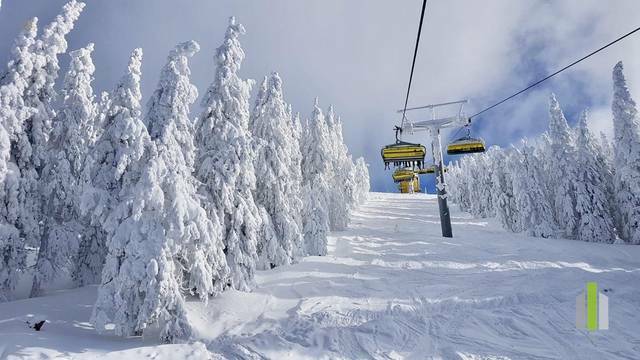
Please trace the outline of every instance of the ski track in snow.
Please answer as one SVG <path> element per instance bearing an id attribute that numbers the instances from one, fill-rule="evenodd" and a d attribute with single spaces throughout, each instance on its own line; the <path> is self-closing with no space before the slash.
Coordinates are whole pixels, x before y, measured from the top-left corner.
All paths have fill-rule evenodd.
<path id="1" fill-rule="evenodd" d="M 116 359 L 163 358 L 302 359 L 306 358 L 409 359 L 638 359 L 640 352 L 640 247 L 591 243 L 566 240 L 533 238 L 506 232 L 491 220 L 474 218 L 452 210 L 454 239 L 441 238 L 436 199 L 427 195 L 371 194 L 370 200 L 355 213 L 348 230 L 331 234 L 329 256 L 305 258 L 298 264 L 258 273 L 258 287 L 251 293 L 230 291 L 204 305 L 194 301 L 189 303 L 190 318 L 195 325 L 198 341 L 187 344 L 157 346 L 153 334 L 144 339 L 119 339 L 109 335 L 97 335 L 88 322 L 96 287 L 56 292 L 47 297 L 0 304 L 0 354 L 39 358 L 55 357 L 94 358 L 97 354 Z M 587 281 L 598 281 L 600 288 L 610 288 L 610 330 L 591 333 L 574 328 L 575 298 L 582 291 Z M 46 314 L 50 322 L 40 334 L 25 328 L 22 321 L 28 313 Z"/>

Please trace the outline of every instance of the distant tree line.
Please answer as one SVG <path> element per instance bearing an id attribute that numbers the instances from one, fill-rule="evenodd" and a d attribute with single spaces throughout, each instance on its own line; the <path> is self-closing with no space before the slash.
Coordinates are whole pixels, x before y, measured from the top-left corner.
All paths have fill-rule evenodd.
<path id="1" fill-rule="evenodd" d="M 447 181 L 451 198 L 464 210 L 480 217 L 496 217 L 505 229 L 515 232 L 524 232 L 537 237 L 559 237 L 592 242 L 640 244 L 640 120 L 635 102 L 631 97 L 623 73 L 623 66 L 620 61 L 613 69 L 613 94 L 612 111 L 614 138 L 612 143 L 603 135 L 597 140 L 587 127 L 588 113 L 586 109 L 580 116 L 576 128 L 570 128 L 558 102 L 553 94 L 550 99 L 550 119 L 548 131 L 538 138 L 531 141 L 525 139 L 519 144 L 508 149 L 493 147 L 483 154 L 464 157 L 449 168 Z"/>

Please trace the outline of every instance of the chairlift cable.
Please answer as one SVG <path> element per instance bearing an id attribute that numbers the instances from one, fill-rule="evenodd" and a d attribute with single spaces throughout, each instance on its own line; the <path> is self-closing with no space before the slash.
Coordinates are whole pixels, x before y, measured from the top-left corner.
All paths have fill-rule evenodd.
<path id="1" fill-rule="evenodd" d="M 412 64 L 408 86 L 405 101 L 402 117 L 401 125 L 400 129 L 404 127 L 405 115 L 407 108 L 409 96 L 411 88 L 415 65 L 421 34 L 422 27 L 426 8 L 427 0 L 424 0 L 422 7 L 420 20 L 417 35 Z"/>
<path id="2" fill-rule="evenodd" d="M 566 66 L 543 78 L 531 84 L 525 88 L 492 105 L 477 113 L 469 117 L 469 119 L 473 118 L 496 107 L 509 100 L 523 93 L 560 73 L 607 48 L 624 39 L 639 31 L 640 31 L 640 26 L 630 32 L 599 48 Z"/>

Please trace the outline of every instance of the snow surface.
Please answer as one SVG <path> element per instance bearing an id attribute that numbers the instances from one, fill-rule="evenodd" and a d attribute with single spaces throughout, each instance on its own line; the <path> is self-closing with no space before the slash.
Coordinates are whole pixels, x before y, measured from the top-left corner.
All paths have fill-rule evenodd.
<path id="1" fill-rule="evenodd" d="M 50 293 L 44 297 L 0 304 L 0 358 L 59 358 L 158 359 L 252 358 L 295 359 L 313 358 L 440 359 L 637 359 L 640 352 L 640 247 L 554 239 L 533 238 L 506 232 L 493 220 L 478 220 L 465 213 L 452 212 L 454 239 L 441 238 L 435 197 L 427 195 L 371 194 L 368 202 L 355 212 L 348 230 L 330 236 L 328 256 L 304 258 L 300 263 L 257 273 L 257 288 L 251 293 L 228 291 L 205 305 L 195 300 L 187 304 L 197 341 L 187 344 L 159 345 L 155 333 L 142 338 L 121 339 L 111 335 L 98 335 L 88 322 L 96 295 L 96 286 Z M 608 289 L 610 312 L 610 329 L 591 333 L 574 328 L 575 298 L 582 291 L 587 281 L 597 281 L 601 289 Z M 26 327 L 25 321 L 34 316 L 49 320 L 40 333 Z"/>

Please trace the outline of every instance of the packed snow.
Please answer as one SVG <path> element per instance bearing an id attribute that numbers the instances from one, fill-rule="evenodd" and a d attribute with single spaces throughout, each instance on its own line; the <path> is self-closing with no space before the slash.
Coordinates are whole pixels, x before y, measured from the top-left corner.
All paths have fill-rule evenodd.
<path id="1" fill-rule="evenodd" d="M 441 238 L 436 199 L 432 195 L 370 194 L 368 202 L 356 211 L 346 231 L 330 233 L 327 256 L 303 258 L 299 263 L 256 273 L 256 289 L 249 293 L 230 290 L 204 304 L 193 299 L 186 304 L 188 316 L 194 328 L 192 340 L 188 343 L 160 345 L 155 334 L 122 339 L 113 335 L 113 330 L 102 336 L 96 333 L 89 321 L 97 290 L 95 286 L 52 292 L 43 297 L 0 304 L 0 358 L 42 358 L 53 357 L 91 359 L 101 356 L 109 359 L 172 358 L 203 359 L 214 358 L 281 358 L 472 359 L 635 359 L 640 351 L 639 315 L 640 247 L 539 238 L 506 232 L 495 220 L 477 219 L 466 213 L 452 211 L 454 238 Z M 592 332 L 575 329 L 575 297 L 582 292 L 587 281 L 596 281 L 610 299 L 610 329 Z M 48 319 L 40 333 L 28 328 L 25 321 L 37 318 Z"/>

